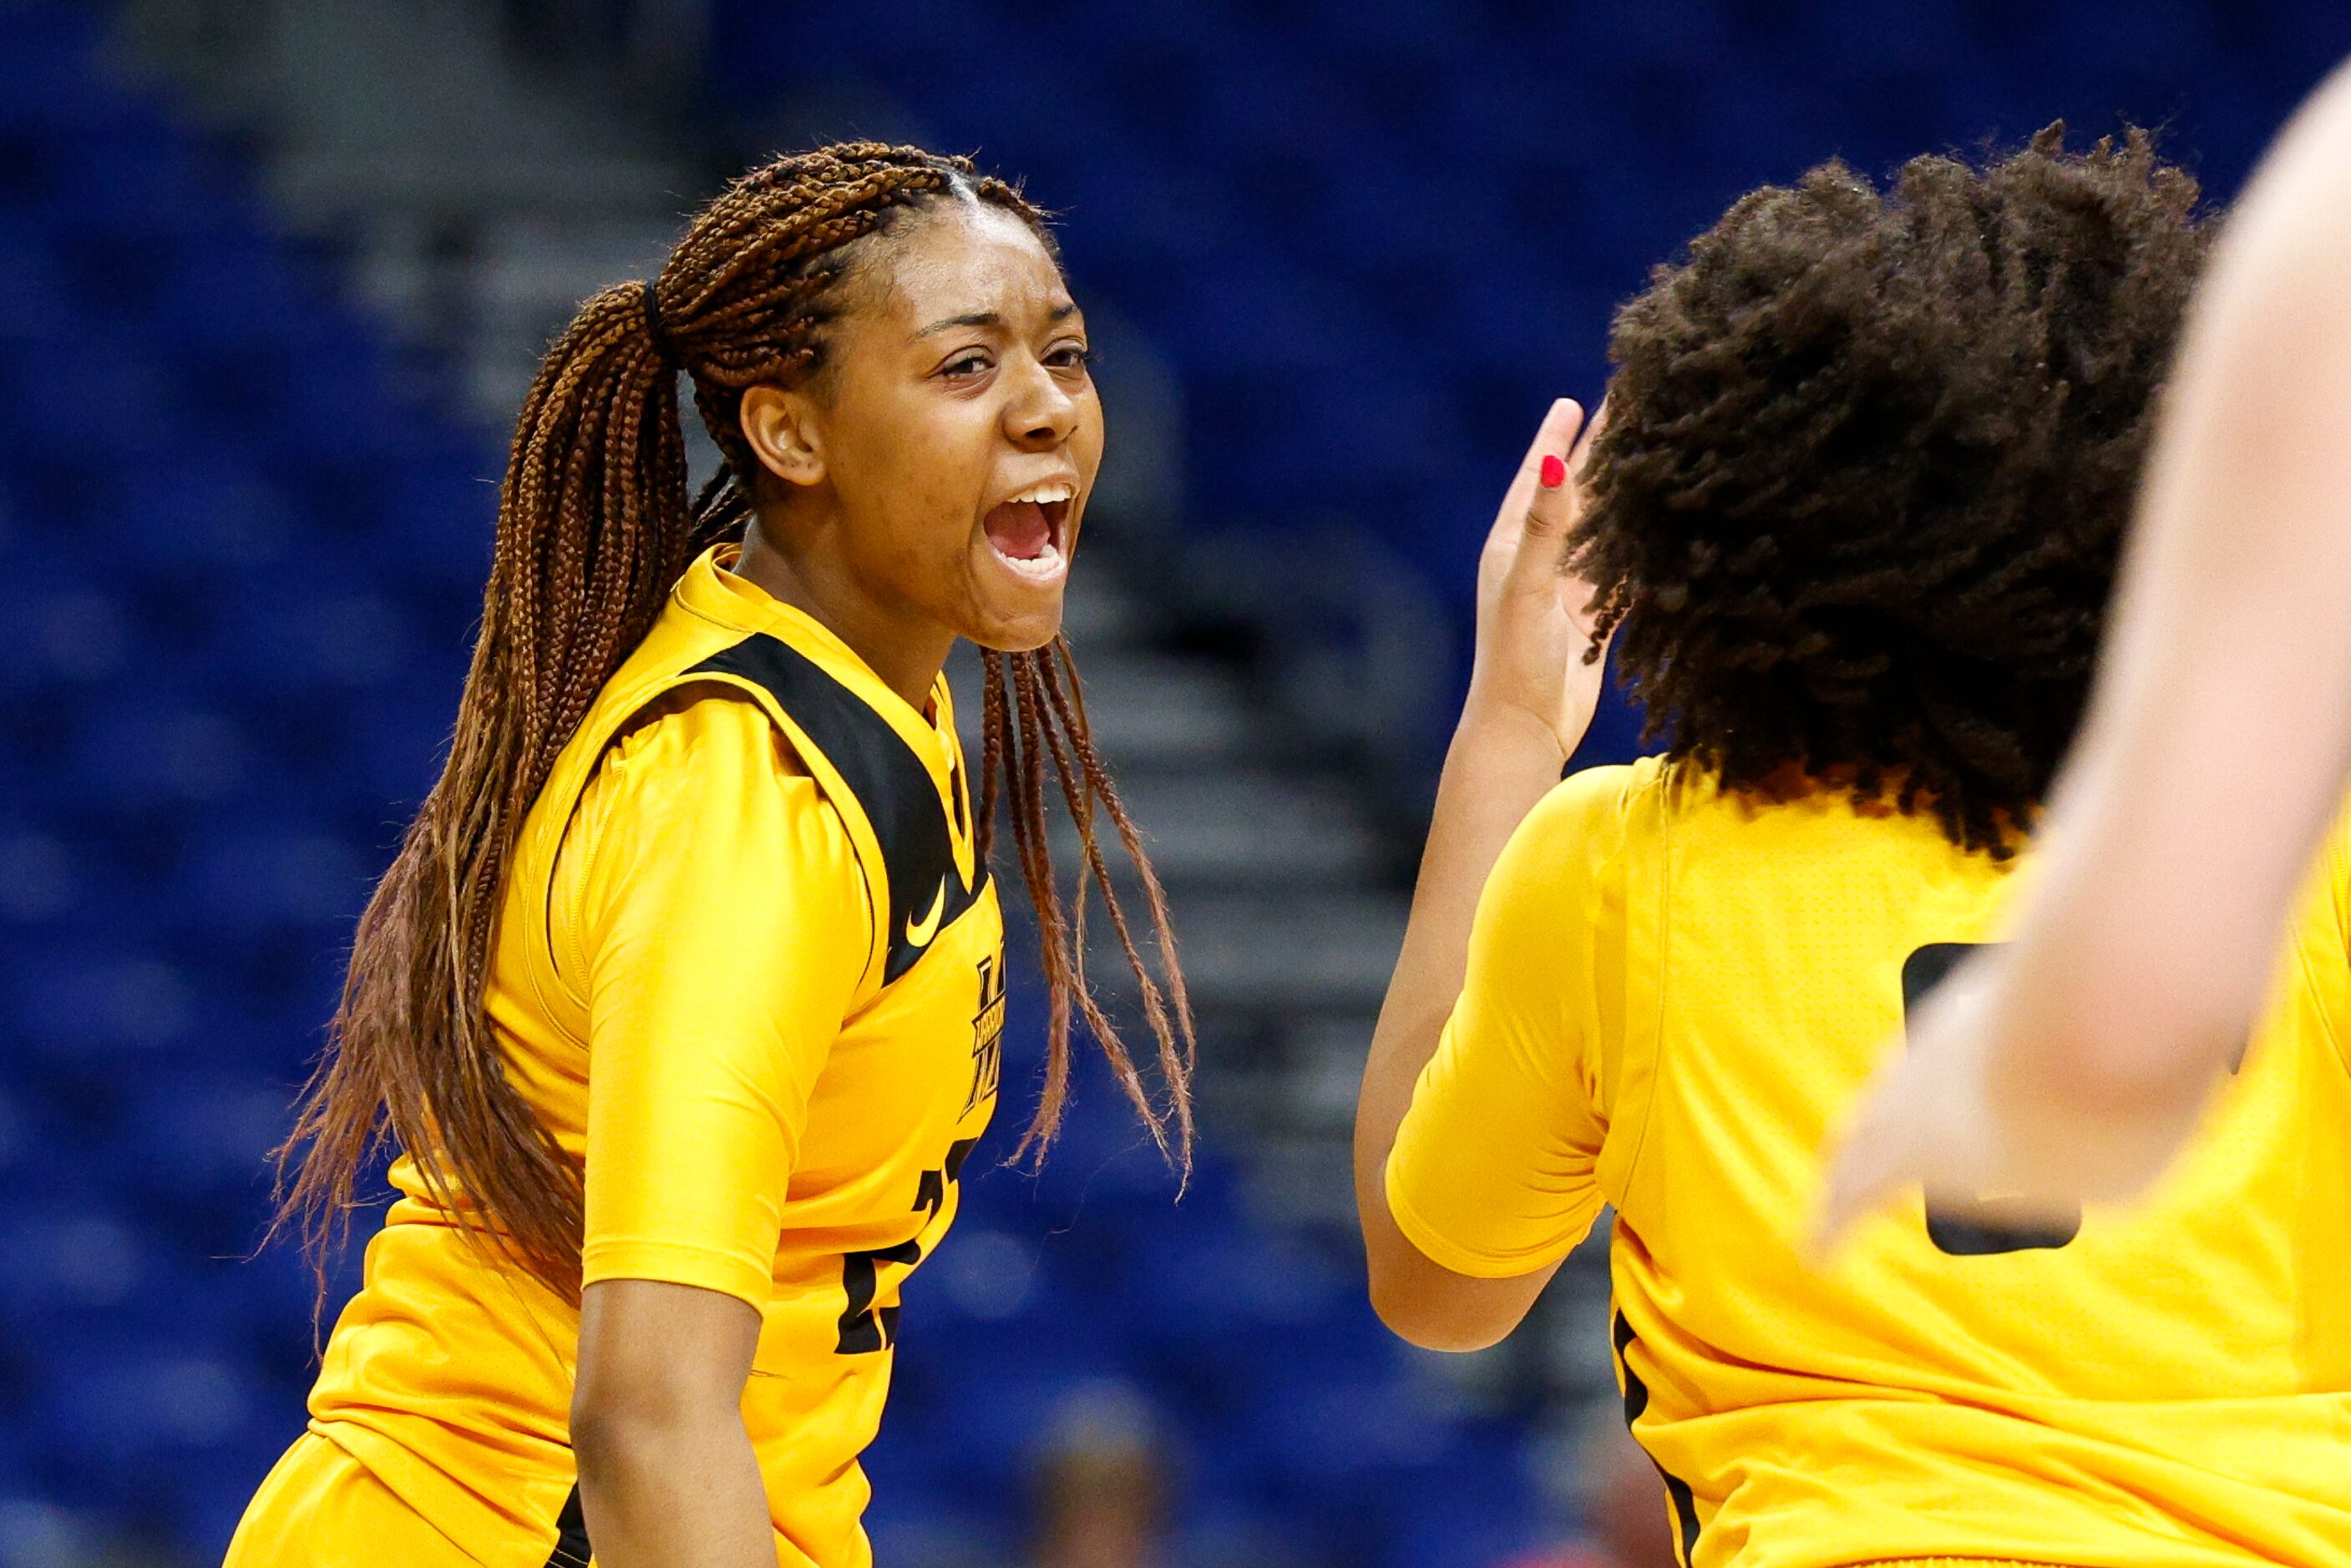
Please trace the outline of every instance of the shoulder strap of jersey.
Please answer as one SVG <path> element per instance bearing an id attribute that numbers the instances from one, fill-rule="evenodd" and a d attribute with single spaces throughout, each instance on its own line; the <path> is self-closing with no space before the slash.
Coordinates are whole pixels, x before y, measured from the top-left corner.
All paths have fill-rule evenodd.
<path id="1" fill-rule="evenodd" d="M 1607 1127 L 1596 1166 L 1603 1189 L 1620 1208 L 1626 1202 L 1642 1148 L 1660 1068 L 1663 972 L 1667 955 L 1675 797 L 1686 779 L 1677 765 L 1646 758 L 1633 765 L 1625 784 L 1624 843 L 1617 877 L 1624 925 L 1623 1027 L 1614 1063 L 1613 1083 L 1606 1085 Z"/>
<path id="2" fill-rule="evenodd" d="M 946 811 L 928 769 L 895 729 L 866 701 L 789 644 L 767 633 L 755 633 L 684 672 L 685 676 L 722 677 L 768 694 L 795 742 L 816 753 L 803 761 L 836 773 L 851 806 L 865 817 L 882 860 L 883 985 L 898 979 L 920 958 L 936 932 L 973 906 L 989 874 L 980 866 L 967 885 L 957 867 Z"/>

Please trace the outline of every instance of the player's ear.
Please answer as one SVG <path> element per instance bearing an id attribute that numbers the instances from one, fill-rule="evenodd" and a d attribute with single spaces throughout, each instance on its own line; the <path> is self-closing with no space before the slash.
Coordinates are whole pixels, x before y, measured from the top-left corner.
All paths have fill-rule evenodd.
<path id="1" fill-rule="evenodd" d="M 737 421 L 750 450 L 766 471 L 791 485 L 805 487 L 821 483 L 826 474 L 823 443 L 815 402 L 801 392 L 764 384 L 749 387 L 741 395 Z"/>

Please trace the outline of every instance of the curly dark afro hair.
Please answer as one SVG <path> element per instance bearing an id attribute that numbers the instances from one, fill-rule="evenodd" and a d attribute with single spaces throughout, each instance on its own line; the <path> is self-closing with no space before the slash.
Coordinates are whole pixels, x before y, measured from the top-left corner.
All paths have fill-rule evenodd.
<path id="1" fill-rule="evenodd" d="M 1599 587 L 1604 624 L 1619 631 L 1620 668 L 1674 756 L 1699 763 L 1729 789 L 1770 794 L 1792 776 L 1935 814 L 1955 844 L 2011 855 L 2079 721 L 2156 400 L 2210 235 L 2194 179 L 2157 158 L 2144 131 L 2068 153 L 2061 122 L 1988 168 L 1938 156 L 1914 159 L 1884 192 L 1838 161 L 1742 198 L 1615 318 L 1608 411 L 1570 563 Z"/>

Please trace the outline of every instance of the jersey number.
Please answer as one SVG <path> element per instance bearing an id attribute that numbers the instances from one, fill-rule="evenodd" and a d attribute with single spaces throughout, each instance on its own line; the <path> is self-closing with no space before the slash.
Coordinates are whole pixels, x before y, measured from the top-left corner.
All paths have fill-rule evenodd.
<path id="1" fill-rule="evenodd" d="M 1951 1256 L 1980 1256 L 2061 1248 L 2073 1241 L 2080 1231 L 2079 1209 L 2067 1221 L 2023 1223 L 2001 1220 L 1998 1205 L 1975 1199 L 1930 1199 L 1927 1208 L 1927 1233 L 1938 1250 Z M 1906 1021 L 1968 954 L 1987 944 L 1936 943 L 1916 949 L 1903 964 L 1902 978 Z"/>
<path id="2" fill-rule="evenodd" d="M 898 1306 L 876 1307 L 880 1265 L 889 1263 L 911 1268 L 922 1260 L 924 1253 L 919 1237 L 889 1247 L 844 1253 L 842 1275 L 845 1306 L 838 1324 L 837 1355 L 875 1354 L 895 1344 L 900 1310 Z M 912 1210 L 935 1219 L 944 1207 L 948 1187 L 955 1184 L 977 1139 L 957 1139 L 950 1146 L 941 1168 L 922 1171 Z"/>

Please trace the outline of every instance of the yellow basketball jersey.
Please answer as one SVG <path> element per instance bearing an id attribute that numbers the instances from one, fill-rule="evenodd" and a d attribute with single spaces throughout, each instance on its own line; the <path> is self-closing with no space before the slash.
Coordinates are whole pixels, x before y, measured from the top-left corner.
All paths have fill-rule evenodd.
<path id="1" fill-rule="evenodd" d="M 863 1568 L 872 1560 L 859 1520 L 869 1492 L 857 1459 L 876 1431 L 890 1375 L 901 1285 L 954 1220 L 960 1172 L 996 1104 L 1004 995 L 1001 911 L 974 845 L 968 791 L 944 680 L 926 715 L 904 703 L 827 629 L 730 573 L 717 551 L 691 568 L 650 634 L 600 695 L 528 815 L 503 897 L 487 1002 L 513 1080 L 588 1182 L 585 1279 L 662 1279 L 737 1294 L 764 1316 L 742 1412 L 765 1476 L 780 1563 Z M 583 1568 L 590 1559 L 567 1424 L 577 1353 L 578 1311 L 466 1242 L 403 1158 L 392 1175 L 402 1194 L 368 1249 L 364 1287 L 338 1321 L 310 1405 L 311 1425 L 490 1568 Z"/>
<path id="2" fill-rule="evenodd" d="M 1825 1273 L 1802 1256 L 1827 1139 L 1901 1035 L 1905 1013 L 1969 947 L 1999 940 L 2020 873 L 1950 845 L 1931 818 L 1855 807 L 1828 794 L 1763 805 L 1724 794 L 1697 770 L 1652 761 L 1571 777 L 1521 826 L 1484 893 L 1465 992 L 1399 1136 L 1386 1175 L 1391 1206 L 1406 1236 L 1439 1264 L 1480 1278 L 1522 1274 L 1561 1257 L 1612 1202 L 1614 1348 L 1632 1429 L 1659 1467 L 1687 1563 L 1794 1568 L 1933 1558 L 2006 1559 L 2107 1568 L 2351 1563 L 2351 1089 L 2339 1033 L 2351 1011 L 2351 867 L 2338 836 L 2304 907 L 2265 1020 L 2188 1153 L 2144 1205 L 2021 1229 L 1973 1197 L 1909 1202 L 1867 1222 Z"/>

